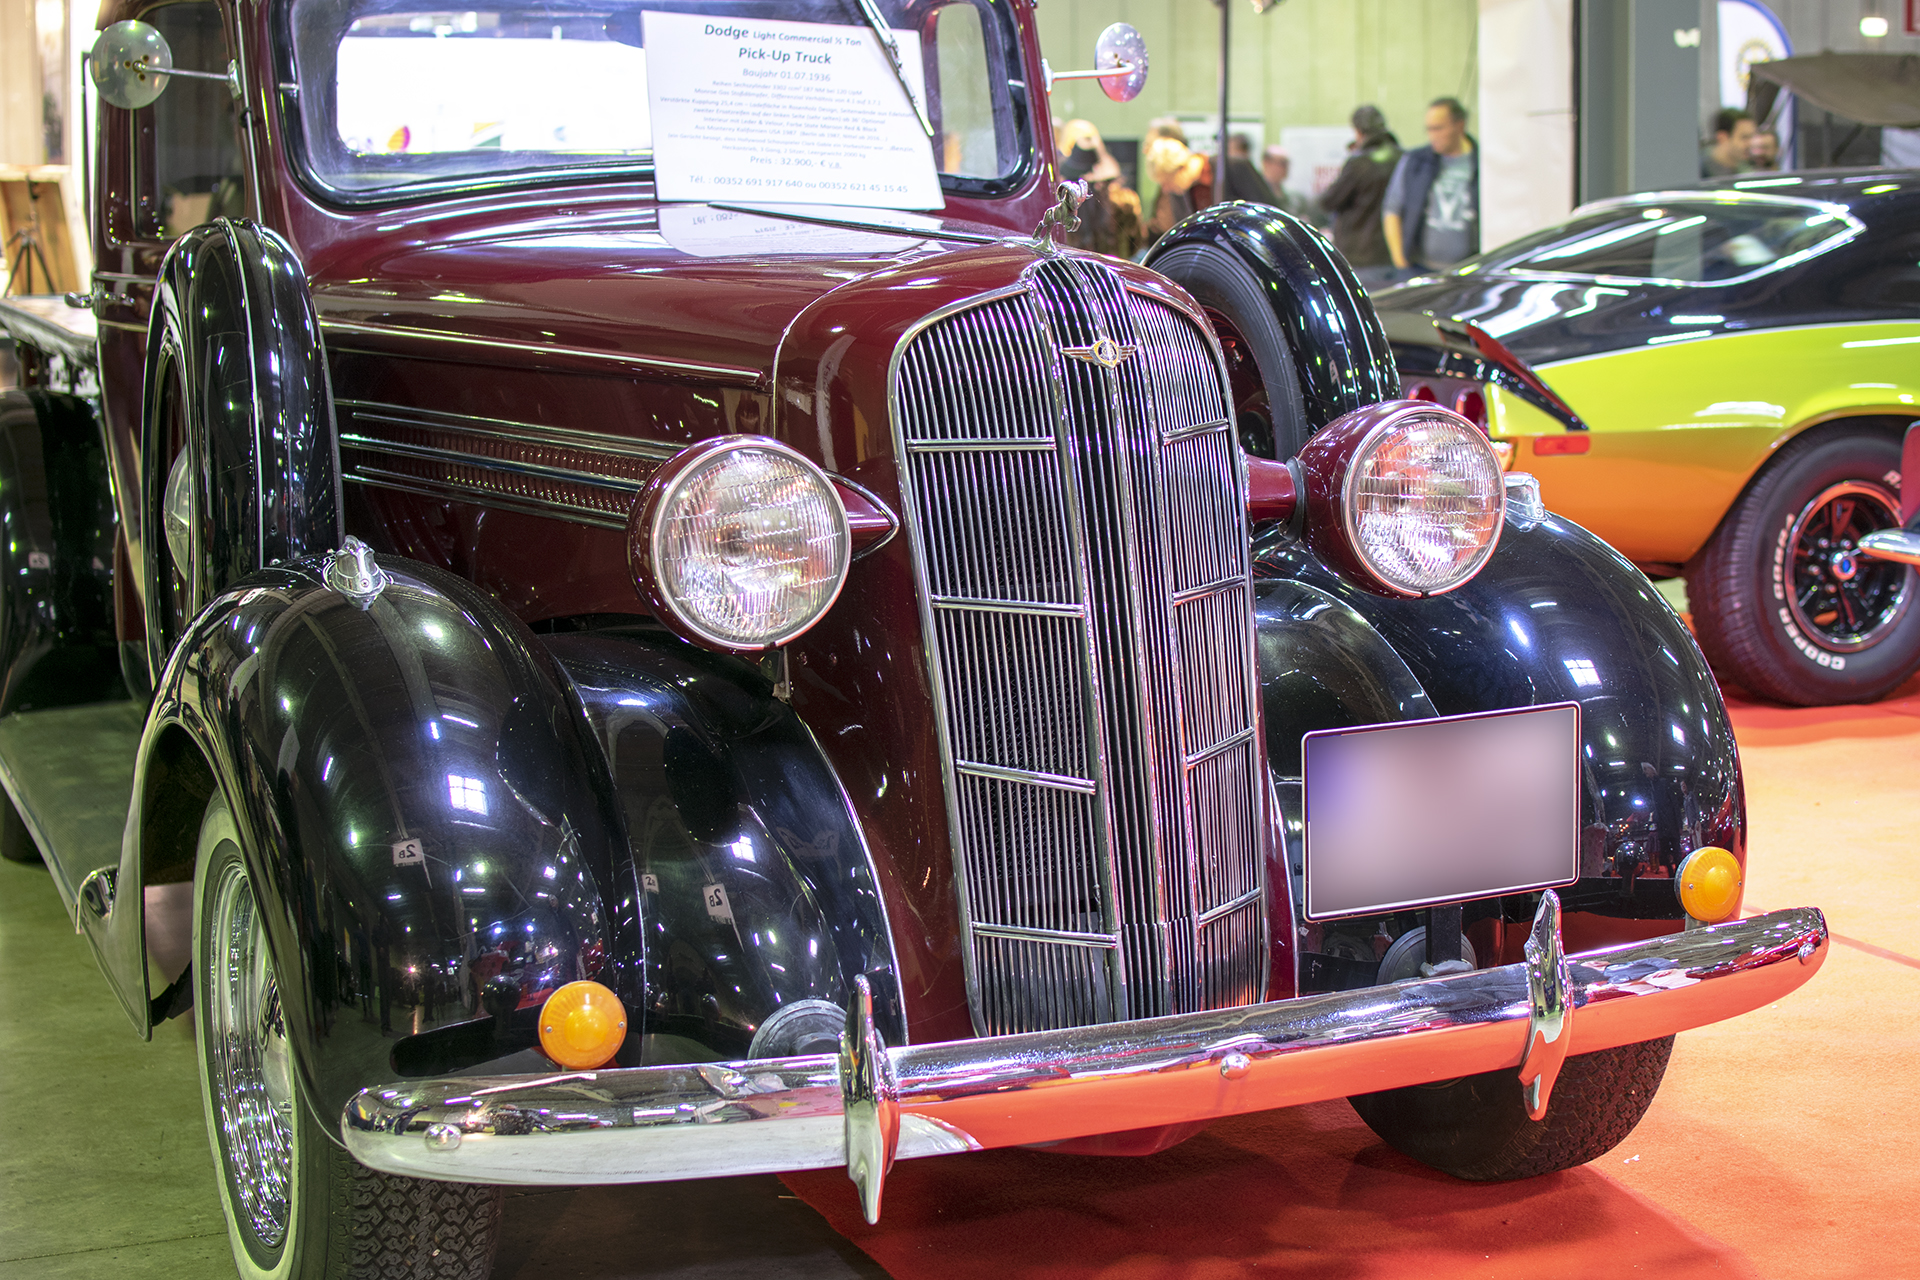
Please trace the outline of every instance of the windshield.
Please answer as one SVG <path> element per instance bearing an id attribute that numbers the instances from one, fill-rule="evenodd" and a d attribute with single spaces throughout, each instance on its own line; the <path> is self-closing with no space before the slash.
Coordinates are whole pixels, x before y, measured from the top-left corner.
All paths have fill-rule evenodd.
<path id="1" fill-rule="evenodd" d="M 788 180 L 839 167 L 849 138 L 858 151 L 859 112 L 825 115 L 847 99 L 844 76 L 858 74 L 865 106 L 898 107 L 907 130 L 892 120 L 895 154 L 905 139 L 923 152 L 890 169 L 927 169 L 926 191 L 990 197 L 1020 188 L 1036 160 L 1016 28 L 1008 5 L 990 0 L 691 0 L 512 0 L 481 9 L 446 10 L 407 0 L 293 0 L 288 19 L 298 103 L 296 143 L 313 178 L 346 200 L 437 190 L 505 178 L 653 169 L 657 158 L 655 112 L 699 112 L 720 137 L 766 126 L 737 95 L 688 92 L 686 58 L 665 40 L 693 26 L 721 36 L 744 31 L 757 38 L 751 74 L 774 79 L 767 91 L 785 90 L 784 124 L 793 138 L 770 161 Z M 803 64 L 829 45 L 871 41 L 870 7 L 902 62 L 834 68 L 842 83 L 819 86 L 811 103 L 795 80 L 828 78 Z M 739 199 L 831 201 L 824 195 L 783 194 L 783 182 L 735 176 Z M 924 193 L 918 202 L 876 196 L 846 202 L 930 208 Z"/>
<path id="2" fill-rule="evenodd" d="M 1733 283 L 1773 270 L 1844 242 L 1861 228 L 1845 211 L 1810 201 L 1745 196 L 1737 200 L 1680 197 L 1666 200 L 1638 200 L 1600 208 L 1485 254 L 1477 263 L 1476 270 L 1497 269 L 1516 273 L 1690 283 Z"/>

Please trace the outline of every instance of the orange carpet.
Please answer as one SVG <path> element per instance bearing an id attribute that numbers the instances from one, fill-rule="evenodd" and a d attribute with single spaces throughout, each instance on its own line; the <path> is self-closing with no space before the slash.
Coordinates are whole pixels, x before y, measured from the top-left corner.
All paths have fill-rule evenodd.
<path id="1" fill-rule="evenodd" d="M 1279 1275 L 1348 1280 L 1394 1277 L 1756 1277 L 1772 1280 L 1920 1277 L 1920 792 L 1920 680 L 1875 707 L 1796 711 L 1736 701 L 1732 712 L 1746 767 L 1752 835 L 1747 904 L 1752 911 L 1809 903 L 1825 908 L 1838 945 L 1813 983 L 1775 1006 L 1679 1037 L 1667 1079 L 1648 1117 L 1617 1151 L 1584 1168 L 1529 1182 L 1481 1187 L 1438 1175 L 1384 1147 L 1342 1101 L 1221 1122 L 1182 1146 L 1146 1159 L 1102 1159 L 1010 1150 L 898 1164 L 888 1182 L 882 1225 L 865 1226 L 850 1183 L 838 1171 L 787 1176 L 788 1186 L 892 1274 L 905 1280 Z"/>

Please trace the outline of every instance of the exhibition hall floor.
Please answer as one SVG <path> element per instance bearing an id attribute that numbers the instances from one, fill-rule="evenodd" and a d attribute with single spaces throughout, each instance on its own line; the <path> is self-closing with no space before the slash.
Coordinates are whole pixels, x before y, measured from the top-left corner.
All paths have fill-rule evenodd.
<path id="1" fill-rule="evenodd" d="M 1247 1274 L 1329 1277 L 1765 1277 L 1773 1280 L 1920 1275 L 1920 1168 L 1913 1156 L 1920 1129 L 1920 861 L 1920 680 L 1877 707 L 1793 711 L 1735 701 L 1733 714 L 1745 761 L 1752 835 L 1748 909 L 1814 904 L 1826 909 L 1837 944 L 1811 984 L 1773 1008 L 1680 1036 L 1665 1083 L 1648 1117 L 1617 1151 L 1582 1169 L 1524 1183 L 1471 1186 L 1428 1171 L 1382 1146 L 1343 1102 L 1221 1122 L 1180 1147 L 1142 1161 L 997 1152 L 896 1165 L 879 1228 L 860 1221 L 850 1183 L 837 1172 L 666 1186 L 512 1194 L 497 1273 L 502 1279 L 658 1277 L 1223 1277 Z M 165 1025 L 152 1046 L 135 1040 L 40 867 L 0 866 L 0 1104 L 0 1278 L 113 1276 L 117 1280 L 232 1276 L 201 1119 L 188 1019 Z M 175 945 L 185 899 L 176 891 L 151 903 L 160 944 Z"/>

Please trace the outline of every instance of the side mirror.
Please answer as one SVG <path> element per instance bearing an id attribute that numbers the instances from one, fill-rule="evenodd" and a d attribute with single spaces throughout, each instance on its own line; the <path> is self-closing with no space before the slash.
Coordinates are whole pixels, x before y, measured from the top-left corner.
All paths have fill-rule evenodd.
<path id="1" fill-rule="evenodd" d="M 157 29 L 148 24 L 131 20 L 114 23 L 101 32 L 93 46 L 89 60 L 89 73 L 100 96 L 112 105 L 126 109 L 138 109 L 153 103 L 164 91 L 173 68 L 172 53 L 165 39 Z"/>
<path id="2" fill-rule="evenodd" d="M 1098 81 L 1103 92 L 1112 100 L 1124 103 L 1134 100 L 1143 90 L 1148 74 L 1148 54 L 1144 39 L 1131 24 L 1115 23 L 1104 30 L 1096 41 L 1095 70 L 1056 72 L 1047 69 L 1047 87 L 1049 92 L 1056 81 L 1094 78 Z"/>
<path id="3" fill-rule="evenodd" d="M 1126 23 L 1115 23 L 1106 28 L 1096 40 L 1095 66 L 1104 73 L 1099 78 L 1100 87 L 1111 100 L 1124 103 L 1132 101 L 1143 91 L 1148 75 L 1148 53 L 1145 40 L 1134 27 Z"/>

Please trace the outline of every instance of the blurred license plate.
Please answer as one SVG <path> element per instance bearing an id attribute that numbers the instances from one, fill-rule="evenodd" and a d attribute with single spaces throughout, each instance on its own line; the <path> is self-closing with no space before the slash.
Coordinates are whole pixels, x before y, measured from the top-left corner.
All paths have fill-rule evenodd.
<path id="1" fill-rule="evenodd" d="M 1312 733 L 1303 738 L 1305 915 L 1317 919 L 1423 906 L 1568 884 L 1577 879 L 1580 802 L 1580 725 L 1578 704 L 1567 704 Z"/>

